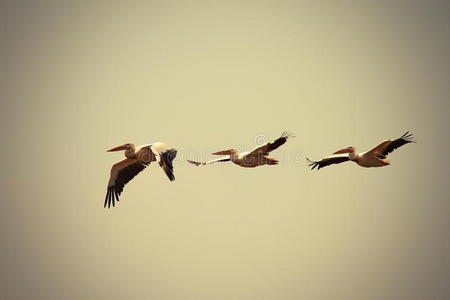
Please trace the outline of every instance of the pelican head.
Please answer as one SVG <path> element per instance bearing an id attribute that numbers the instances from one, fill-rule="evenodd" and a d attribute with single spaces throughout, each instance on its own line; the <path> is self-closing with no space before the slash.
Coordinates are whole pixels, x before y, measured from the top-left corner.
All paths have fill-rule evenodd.
<path id="1" fill-rule="evenodd" d="M 238 152 L 236 149 L 230 149 L 226 150 L 220 151 L 213 153 L 211 154 L 213 155 L 232 155 Z"/>
<path id="2" fill-rule="evenodd" d="M 116 148 L 112 148 L 108 150 L 106 151 L 108 152 L 112 152 L 124 150 L 129 150 L 133 148 L 134 148 L 134 144 L 130 143 L 125 143 L 127 144 L 124 144 L 120 146 L 114 147 Z"/>
<path id="3" fill-rule="evenodd" d="M 355 152 L 355 148 L 351 146 L 346 148 L 345 148 L 337 151 L 332 154 L 340 154 L 349 153 L 353 153 Z"/>

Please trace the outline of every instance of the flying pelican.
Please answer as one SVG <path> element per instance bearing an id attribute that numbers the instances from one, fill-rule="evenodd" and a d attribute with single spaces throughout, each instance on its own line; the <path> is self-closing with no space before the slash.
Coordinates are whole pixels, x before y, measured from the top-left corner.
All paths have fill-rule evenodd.
<path id="1" fill-rule="evenodd" d="M 105 207 L 115 206 L 115 201 L 119 201 L 119 197 L 122 192 L 125 185 L 148 166 L 152 161 L 158 161 L 160 165 L 168 177 L 170 181 L 176 180 L 174 178 L 172 161 L 176 158 L 177 150 L 169 147 L 163 143 L 155 143 L 147 145 L 142 145 L 137 147 L 131 143 L 126 143 L 126 144 L 107 150 L 107 152 L 111 152 L 125 150 L 125 159 L 117 163 L 112 166 L 104 204 Z"/>
<path id="2" fill-rule="evenodd" d="M 239 152 L 235 149 L 230 149 L 216 152 L 211 155 L 228 155 L 228 156 L 206 162 L 200 162 L 188 160 L 188 162 L 196 166 L 210 164 L 218 162 L 224 162 L 231 161 L 239 166 L 244 167 L 251 168 L 267 164 L 268 165 L 278 165 L 278 160 L 267 156 L 270 152 L 276 149 L 282 145 L 286 142 L 288 138 L 293 137 L 291 133 L 287 132 L 283 132 L 281 136 L 272 143 L 269 142 L 261 146 L 257 147 L 251 151 L 247 152 Z"/>
<path id="3" fill-rule="evenodd" d="M 350 153 L 345 155 L 335 155 L 324 158 L 319 161 L 312 161 L 307 159 L 312 170 L 322 168 L 332 164 L 337 164 L 348 161 L 353 161 L 360 166 L 368 168 L 373 167 L 382 167 L 390 164 L 391 163 L 385 160 L 387 155 L 403 145 L 414 142 L 413 135 L 407 132 L 399 138 L 394 140 L 388 140 L 384 141 L 369 151 L 361 153 L 356 153 L 354 147 L 348 147 L 335 152 L 332 154 L 339 154 Z"/>

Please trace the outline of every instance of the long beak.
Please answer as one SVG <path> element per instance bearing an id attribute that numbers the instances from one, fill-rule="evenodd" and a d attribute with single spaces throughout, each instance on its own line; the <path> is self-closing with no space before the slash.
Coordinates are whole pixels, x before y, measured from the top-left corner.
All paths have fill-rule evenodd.
<path id="1" fill-rule="evenodd" d="M 338 154 L 349 153 L 351 152 L 349 147 L 342 149 L 335 152 L 332 154 Z"/>
<path id="2" fill-rule="evenodd" d="M 119 147 L 112 148 L 106 151 L 109 152 L 113 152 L 117 151 L 126 150 L 125 146 L 123 145 L 121 146 L 117 146 Z"/>
<path id="3" fill-rule="evenodd" d="M 230 155 L 232 154 L 232 150 L 230 149 L 231 150 L 227 150 L 219 151 L 211 154 L 214 155 Z"/>

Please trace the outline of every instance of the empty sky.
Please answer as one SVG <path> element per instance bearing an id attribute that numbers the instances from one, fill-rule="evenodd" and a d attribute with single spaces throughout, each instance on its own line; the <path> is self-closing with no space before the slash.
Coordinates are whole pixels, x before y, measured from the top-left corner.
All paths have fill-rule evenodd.
<path id="1" fill-rule="evenodd" d="M 446 1 L 2 1 L 0 5 L 0 69 L 0 132 L 2 140 L 0 222 L 0 294 L 6 299 L 347 299 L 441 299 L 450 298 L 450 229 L 449 147 L 450 3 Z M 102 209 L 110 166 L 123 157 L 119 153 L 105 153 L 106 149 L 127 142 L 144 144 L 162 140 L 179 150 L 175 165 L 176 182 L 170 182 L 155 163 L 126 186 L 119 205 L 109 210 Z M 313 172 L 306 167 L 305 156 L 316 160 L 351 144 L 362 152 L 387 138 L 395 138 L 410 130 L 419 142 L 400 148 L 389 156 L 392 166 L 368 170 L 349 163 Z M 186 163 L 186 159 L 210 159 L 212 152 L 234 147 L 243 150 L 252 149 L 257 141 L 277 138 L 283 130 L 292 130 L 297 136 L 271 155 L 281 160 L 281 165 L 246 169 L 228 163 L 196 168 Z"/>

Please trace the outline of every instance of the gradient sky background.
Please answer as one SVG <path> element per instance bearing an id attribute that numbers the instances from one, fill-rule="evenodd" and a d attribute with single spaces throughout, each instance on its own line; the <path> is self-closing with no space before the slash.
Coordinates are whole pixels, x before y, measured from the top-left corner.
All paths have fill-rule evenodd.
<path id="1" fill-rule="evenodd" d="M 0 100 L 1 162 L 0 241 L 0 298 L 9 299 L 362 299 L 450 299 L 450 189 L 449 185 L 450 41 L 450 1 L 0 1 Z M 161 140 L 179 149 L 175 165 L 176 182 L 170 182 L 155 163 L 126 186 L 120 204 L 111 210 L 102 209 L 110 167 L 123 155 L 104 151 L 125 142 L 144 144 Z M 391 166 L 377 169 L 362 169 L 351 163 L 312 172 L 306 167 L 305 156 L 316 160 L 350 144 L 363 152 L 385 139 L 398 137 L 409 129 L 419 141 L 390 154 Z M 281 159 L 281 165 L 246 169 L 228 163 L 199 168 L 188 165 L 186 159 L 209 159 L 211 152 L 234 147 L 243 150 L 252 149 L 261 135 L 273 140 L 284 130 L 292 130 L 298 136 L 272 154 Z"/>

